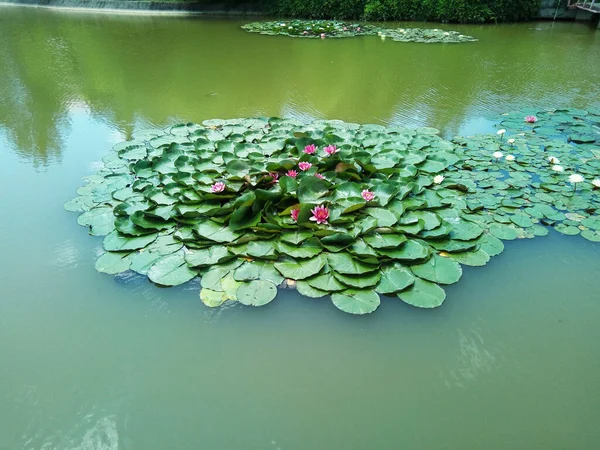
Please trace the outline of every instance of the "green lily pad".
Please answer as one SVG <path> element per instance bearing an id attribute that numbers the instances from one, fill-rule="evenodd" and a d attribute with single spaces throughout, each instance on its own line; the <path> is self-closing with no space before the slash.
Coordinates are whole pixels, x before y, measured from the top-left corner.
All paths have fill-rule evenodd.
<path id="1" fill-rule="evenodd" d="M 381 294 L 393 294 L 405 289 L 414 283 L 415 278 L 409 269 L 397 264 L 383 268 L 380 281 L 376 288 L 376 291 Z"/>
<path id="2" fill-rule="evenodd" d="M 162 286 L 176 286 L 188 282 L 198 274 L 189 268 L 182 252 L 177 252 L 162 258 L 153 264 L 148 271 L 148 276 L 151 281 Z"/>
<path id="3" fill-rule="evenodd" d="M 228 299 L 226 294 L 223 292 L 214 291 L 206 288 L 202 288 L 200 292 L 200 299 L 206 306 L 211 307 L 216 307 L 220 306 Z"/>
<path id="4" fill-rule="evenodd" d="M 280 272 L 283 277 L 295 280 L 302 280 L 317 274 L 322 269 L 326 262 L 326 258 L 319 254 L 319 256 L 301 261 L 287 260 L 275 263 L 274 265 L 275 269 Z"/>
<path id="5" fill-rule="evenodd" d="M 236 295 L 239 302 L 245 305 L 252 306 L 263 306 L 271 302 L 277 296 L 277 288 L 272 282 L 264 280 L 254 280 L 252 281 L 244 282 L 238 289 Z"/>
<path id="6" fill-rule="evenodd" d="M 381 302 L 378 294 L 370 290 L 347 290 L 340 293 L 334 293 L 331 297 L 333 304 L 339 309 L 347 313 L 360 315 L 370 313 L 376 310 Z"/>
<path id="7" fill-rule="evenodd" d="M 101 255 L 97 261 L 95 266 L 97 271 L 114 275 L 129 270 L 132 260 L 136 253 L 112 253 L 108 252 Z"/>
<path id="8" fill-rule="evenodd" d="M 411 271 L 417 276 L 422 279 L 441 284 L 452 284 L 458 282 L 462 275 L 462 269 L 458 263 L 450 258 L 442 257 L 438 255 L 435 255 L 423 264 L 410 266 Z"/>
<path id="9" fill-rule="evenodd" d="M 376 270 L 378 267 L 367 264 L 355 259 L 349 253 L 343 252 L 338 253 L 330 253 L 328 256 L 328 261 L 331 268 L 341 274 L 357 275 L 367 273 Z"/>
<path id="10" fill-rule="evenodd" d="M 446 297 L 444 290 L 436 284 L 419 278 L 416 278 L 413 285 L 407 289 L 397 294 L 397 295 L 401 300 L 410 305 L 422 308 L 433 308 L 438 307 L 442 304 Z"/>

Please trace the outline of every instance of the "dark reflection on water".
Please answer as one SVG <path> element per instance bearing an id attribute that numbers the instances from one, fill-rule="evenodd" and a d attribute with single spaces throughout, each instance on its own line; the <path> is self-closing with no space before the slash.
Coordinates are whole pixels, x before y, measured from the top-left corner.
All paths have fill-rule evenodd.
<path id="1" fill-rule="evenodd" d="M 0 65 L 3 75 L 0 81 L 0 127 L 5 129 L 15 150 L 38 166 L 60 161 L 65 135 L 70 132 L 70 114 L 83 107 L 128 137 L 136 127 L 168 124 L 178 120 L 197 121 L 215 117 L 240 117 L 260 115 L 280 115 L 304 118 L 335 118 L 357 122 L 433 126 L 450 133 L 475 131 L 489 125 L 480 118 L 523 106 L 544 107 L 569 106 L 585 107 L 598 102 L 600 87 L 595 78 L 600 71 L 600 35 L 585 24 L 549 23 L 490 26 L 455 26 L 451 27 L 478 37 L 480 42 L 461 45 L 432 45 L 383 42 L 376 37 L 322 41 L 260 36 L 243 32 L 239 27 L 244 21 L 203 20 L 195 18 L 164 18 L 57 12 L 5 7 L 0 10 Z"/>

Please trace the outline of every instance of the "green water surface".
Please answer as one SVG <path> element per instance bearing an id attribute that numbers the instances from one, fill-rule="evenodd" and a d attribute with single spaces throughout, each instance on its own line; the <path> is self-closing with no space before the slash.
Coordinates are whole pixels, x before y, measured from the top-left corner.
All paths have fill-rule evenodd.
<path id="1" fill-rule="evenodd" d="M 0 6 L 0 422 L 0 450 L 321 450 L 403 449 L 416 450 L 599 450 L 600 446 L 600 245 L 551 232 L 548 237 L 507 243 L 505 252 L 483 268 L 466 268 L 461 282 L 448 288 L 446 304 L 436 310 L 418 310 L 389 297 L 373 316 L 355 317 L 340 312 L 328 301 L 303 298 L 293 291 L 283 291 L 273 304 L 255 309 L 235 304 L 211 311 L 198 300 L 199 282 L 164 290 L 133 274 L 114 277 L 95 272 L 94 262 L 101 249 L 101 238 L 91 237 L 62 206 L 82 183 L 80 177 L 94 173 L 110 147 L 139 129 L 184 121 L 264 115 L 438 127 L 444 135 L 492 130 L 494 115 L 521 107 L 599 106 L 600 94 L 600 32 L 585 24 L 543 22 L 496 26 L 443 26 L 432 24 L 402 24 L 457 30 L 479 38 L 480 42 L 454 45 L 405 44 L 368 37 L 339 40 L 307 40 L 249 34 L 238 28 L 244 21 L 59 12 Z"/>

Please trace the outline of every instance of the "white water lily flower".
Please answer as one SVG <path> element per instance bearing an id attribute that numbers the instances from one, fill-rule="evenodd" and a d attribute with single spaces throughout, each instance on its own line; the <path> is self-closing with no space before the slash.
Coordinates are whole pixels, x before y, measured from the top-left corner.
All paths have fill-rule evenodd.
<path id="1" fill-rule="evenodd" d="M 382 34 L 381 36 L 381 40 L 384 41 L 385 41 L 386 37 L 386 35 Z"/>
<path id="2" fill-rule="evenodd" d="M 445 177 L 441 175 L 438 175 L 434 177 L 433 182 L 436 184 L 441 184 Z"/>
<path id="3" fill-rule="evenodd" d="M 505 159 L 508 161 L 515 161 L 515 159 L 516 159 L 514 155 L 507 155 Z"/>
<path id="4" fill-rule="evenodd" d="M 559 164 L 560 162 L 561 161 L 557 158 L 553 156 L 549 156 L 548 159 L 548 161 L 552 164 Z"/>
<path id="5" fill-rule="evenodd" d="M 558 172 L 563 172 L 564 170 L 563 166 L 557 165 L 553 165 L 552 168 L 553 171 Z"/>
<path id="6" fill-rule="evenodd" d="M 281 27 L 285 27 L 287 25 L 285 23 L 281 23 L 280 25 Z"/>
<path id="7" fill-rule="evenodd" d="M 579 183 L 584 181 L 584 177 L 581 175 L 577 174 L 573 174 L 569 176 L 569 182 L 573 184 Z"/>
<path id="8" fill-rule="evenodd" d="M 444 32 L 444 36 L 449 36 L 449 33 L 448 32 Z"/>
<path id="9" fill-rule="evenodd" d="M 503 157 L 503 153 L 498 151 L 496 153 L 495 151 L 492 155 L 494 158 L 499 159 Z"/>
<path id="10" fill-rule="evenodd" d="M 515 140 L 514 138 L 510 138 L 512 139 L 509 139 L 508 138 L 507 143 L 511 145 L 514 144 Z"/>
<path id="11" fill-rule="evenodd" d="M 497 135 L 501 136 L 505 134 L 506 133 L 506 129 L 501 129 L 497 131 Z"/>
<path id="12" fill-rule="evenodd" d="M 288 29 L 293 29 L 293 27 L 291 26 L 289 26 Z"/>
<path id="13" fill-rule="evenodd" d="M 593 183 L 591 184 L 597 188 L 600 188 L 600 179 L 595 179 L 590 183 Z"/>

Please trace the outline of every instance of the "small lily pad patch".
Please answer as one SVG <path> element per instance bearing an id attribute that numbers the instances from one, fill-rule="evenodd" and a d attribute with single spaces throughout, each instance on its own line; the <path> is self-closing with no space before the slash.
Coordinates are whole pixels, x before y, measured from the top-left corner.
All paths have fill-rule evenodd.
<path id="1" fill-rule="evenodd" d="M 383 40 L 388 38 L 394 41 L 403 42 L 434 43 L 456 43 L 478 41 L 474 38 L 455 31 L 448 31 L 437 29 L 407 28 L 397 28 L 393 29 L 370 25 L 336 21 L 314 20 L 293 20 L 289 21 L 267 21 L 250 23 L 242 26 L 245 31 L 269 35 L 281 35 L 302 38 L 339 38 L 372 35 L 377 35 Z"/>

